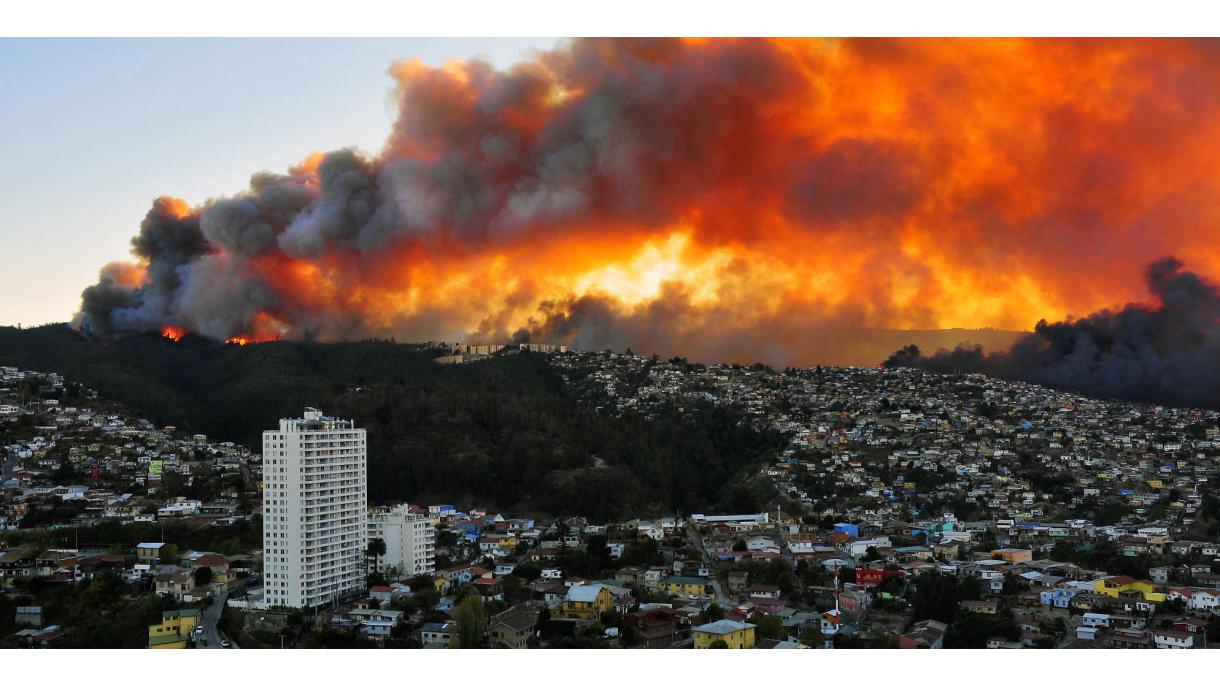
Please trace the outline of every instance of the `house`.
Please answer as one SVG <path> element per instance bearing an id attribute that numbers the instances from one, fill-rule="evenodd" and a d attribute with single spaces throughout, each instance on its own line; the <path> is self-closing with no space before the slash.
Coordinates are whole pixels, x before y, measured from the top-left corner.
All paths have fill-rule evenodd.
<path id="1" fill-rule="evenodd" d="M 424 624 L 419 631 L 419 641 L 423 648 L 447 648 L 457 631 L 457 622 L 430 622 Z"/>
<path id="2" fill-rule="evenodd" d="M 1086 612 L 1082 614 L 1081 625 L 1085 627 L 1102 629 L 1109 628 L 1111 623 L 1111 618 L 1109 614 Z"/>
<path id="3" fill-rule="evenodd" d="M 230 570 L 230 561 L 223 556 L 215 553 L 204 553 L 193 557 L 190 561 L 192 571 L 205 567 L 209 568 L 211 572 L 211 584 L 227 585 L 236 579 L 236 575 Z"/>
<path id="4" fill-rule="evenodd" d="M 397 622 L 387 619 L 372 618 L 361 621 L 359 628 L 360 633 L 368 637 L 379 640 L 383 640 L 391 636 L 394 628 L 397 626 Z"/>
<path id="5" fill-rule="evenodd" d="M 66 636 L 66 632 L 60 630 L 59 625 L 52 625 L 42 629 L 35 629 L 31 628 L 23 629 L 15 633 L 17 645 L 24 648 L 37 648 L 44 649 L 57 647 Z"/>
<path id="6" fill-rule="evenodd" d="M 934 620 L 923 620 L 915 624 L 910 631 L 899 637 L 899 647 L 905 649 L 943 649 L 943 640 L 948 627 L 945 623 Z"/>
<path id="7" fill-rule="evenodd" d="M 1194 634 L 1174 629 L 1160 629 L 1153 632 L 1153 636 L 1155 647 L 1159 649 L 1189 649 L 1194 647 Z"/>
<path id="8" fill-rule="evenodd" d="M 668 576 L 660 583 L 660 590 L 672 596 L 687 599 L 708 599 L 712 597 L 714 590 L 708 578 L 702 577 Z"/>
<path id="9" fill-rule="evenodd" d="M 643 569 L 633 566 L 627 566 L 619 569 L 615 572 L 614 579 L 616 583 L 624 585 L 635 585 L 639 583 L 642 578 Z"/>
<path id="10" fill-rule="evenodd" d="M 751 601 L 758 601 L 779 600 L 781 593 L 780 589 L 776 586 L 755 584 L 749 588 L 749 593 Z"/>
<path id="11" fill-rule="evenodd" d="M 39 628 L 42 627 L 42 606 L 17 606 L 14 619 L 16 626 L 21 627 Z"/>
<path id="12" fill-rule="evenodd" d="M 489 644 L 493 648 L 523 649 L 528 647 L 529 639 L 535 635 L 539 613 L 532 611 L 510 610 L 490 618 L 487 632 Z"/>
<path id="13" fill-rule="evenodd" d="M 76 558 L 74 553 L 52 550 L 47 550 L 37 555 L 35 559 L 38 577 L 53 577 L 57 580 L 71 580 L 75 578 L 75 570 Z"/>
<path id="14" fill-rule="evenodd" d="M 1106 644 L 1109 648 L 1120 649 L 1150 649 L 1155 647 L 1153 636 L 1143 629 L 1116 629 L 1106 636 Z M 1097 632 L 1096 628 L 1091 630 Z"/>
<path id="15" fill-rule="evenodd" d="M 1163 602 L 1166 598 L 1166 594 L 1156 591 L 1155 586 L 1151 580 L 1137 580 L 1128 576 L 1110 576 L 1095 580 L 1093 592 L 1113 598 L 1118 598 L 1122 596 L 1135 596 L 1148 601 Z"/>
<path id="16" fill-rule="evenodd" d="M 644 572 L 644 580 L 645 588 L 651 591 L 660 591 L 662 581 L 666 576 L 666 570 L 662 567 L 652 567 Z"/>
<path id="17" fill-rule="evenodd" d="M 480 596 L 484 602 L 499 601 L 504 599 L 504 583 L 502 578 L 479 578 L 472 581 L 471 586 Z"/>
<path id="18" fill-rule="evenodd" d="M 200 611 L 196 609 L 186 609 L 162 612 L 161 623 L 148 626 L 148 647 L 155 649 L 177 649 L 186 648 L 192 634 L 199 621 Z"/>
<path id="19" fill-rule="evenodd" d="M 1185 604 L 1186 608 L 1192 611 L 1202 613 L 1212 613 L 1220 609 L 1220 591 L 1205 589 L 1195 589 L 1181 588 L 1170 591 L 1167 595 L 1168 600 L 1181 599 Z"/>
<path id="20" fill-rule="evenodd" d="M 0 579 L 3 579 L 6 585 L 11 585 L 11 579 L 25 577 L 32 577 L 36 575 L 36 554 L 25 552 L 18 550 L 11 550 L 0 556 Z"/>
<path id="21" fill-rule="evenodd" d="M 1010 564 L 1015 564 L 1029 562 L 1033 560 L 1033 551 L 1028 549 L 1008 548 L 1002 548 L 991 551 L 992 558 L 998 558 Z"/>
<path id="22" fill-rule="evenodd" d="M 142 564 L 155 565 L 159 563 L 161 549 L 167 544 L 160 542 L 143 542 L 136 545 L 137 562 Z"/>
<path id="23" fill-rule="evenodd" d="M 102 573 L 107 572 L 121 573 L 128 568 L 128 558 L 121 555 L 109 554 L 100 554 L 79 559 L 76 566 L 76 577 L 78 581 L 89 580 Z"/>
<path id="24" fill-rule="evenodd" d="M 648 648 L 665 648 L 678 639 L 679 623 L 678 615 L 671 607 L 659 606 L 624 615 L 624 632 L 630 636 L 630 644 L 635 647 Z"/>
<path id="25" fill-rule="evenodd" d="M 866 586 L 874 586 L 879 585 L 886 579 L 892 577 L 898 577 L 900 580 L 904 575 L 903 570 L 896 570 L 876 569 L 867 567 L 863 567 L 856 570 L 856 584 Z"/>
<path id="26" fill-rule="evenodd" d="M 558 614 L 559 618 L 572 619 L 589 623 L 599 620 L 604 612 L 611 608 L 614 602 L 614 595 L 607 586 L 600 584 L 583 584 L 570 587 L 562 603 Z"/>
<path id="27" fill-rule="evenodd" d="M 745 591 L 747 587 L 749 575 L 748 570 L 740 569 L 736 569 L 728 572 L 727 579 L 728 590 L 734 593 L 740 593 Z"/>
<path id="28" fill-rule="evenodd" d="M 1197 618 L 1183 618 L 1175 621 L 1173 628 L 1178 631 L 1192 634 L 1198 636 L 1206 636 L 1207 621 Z"/>
<path id="29" fill-rule="evenodd" d="M 568 587 L 564 585 L 562 581 L 550 580 L 539 580 L 526 585 L 526 588 L 530 590 L 534 599 L 541 599 L 548 607 L 555 608 L 562 602 L 568 591 Z"/>
<path id="30" fill-rule="evenodd" d="M 777 613 L 785 607 L 785 603 L 780 598 L 781 592 L 779 588 L 775 586 L 763 585 L 755 585 L 750 588 L 749 599 L 757 610 L 771 614 Z"/>
<path id="31" fill-rule="evenodd" d="M 369 597 L 379 602 L 383 602 L 391 600 L 396 591 L 395 587 L 383 585 L 369 587 Z"/>
<path id="32" fill-rule="evenodd" d="M 962 610 L 979 614 L 993 615 L 997 614 L 999 607 L 999 601 L 993 598 L 981 601 L 973 600 L 963 600 L 959 602 L 959 606 Z"/>
<path id="33" fill-rule="evenodd" d="M 723 640 L 729 649 L 753 649 L 755 642 L 755 624 L 727 619 L 700 625 L 692 630 L 694 641 L 694 649 L 706 649 L 711 648 L 713 643 Z"/>
<path id="34" fill-rule="evenodd" d="M 193 599 L 193 593 L 196 586 L 192 575 L 182 571 L 171 572 L 155 576 L 155 592 L 160 595 L 171 595 L 179 601 Z"/>

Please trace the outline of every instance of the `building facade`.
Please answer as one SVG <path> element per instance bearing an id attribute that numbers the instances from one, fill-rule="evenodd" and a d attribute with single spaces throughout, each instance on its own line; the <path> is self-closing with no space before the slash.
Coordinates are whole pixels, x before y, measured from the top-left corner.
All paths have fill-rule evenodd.
<path id="1" fill-rule="evenodd" d="M 388 508 L 380 508 L 371 515 L 368 522 L 368 540 L 379 538 L 385 542 L 387 552 L 377 560 L 378 568 L 383 572 L 404 576 L 413 576 L 423 574 L 432 575 L 435 571 L 435 543 L 436 531 L 433 518 L 429 516 L 410 512 L 408 506 L 404 504 Z"/>
<path id="2" fill-rule="evenodd" d="M 270 606 L 313 607 L 364 591 L 364 560 L 367 544 L 367 441 L 365 429 L 356 429 L 353 422 L 325 416 L 315 408 L 307 408 L 302 419 L 281 419 L 279 430 L 263 432 L 264 523 L 264 564 L 266 601 Z"/>
<path id="3" fill-rule="evenodd" d="M 732 649 L 752 649 L 755 644 L 755 624 L 725 619 L 709 623 L 693 628 L 694 649 L 705 649 L 712 648 L 717 641 L 724 641 L 727 648 Z"/>

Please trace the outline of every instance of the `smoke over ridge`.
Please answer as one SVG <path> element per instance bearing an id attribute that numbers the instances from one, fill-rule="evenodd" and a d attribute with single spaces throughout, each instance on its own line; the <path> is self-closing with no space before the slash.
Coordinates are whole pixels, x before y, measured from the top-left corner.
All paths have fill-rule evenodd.
<path id="1" fill-rule="evenodd" d="M 1192 406 L 1220 407 L 1220 287 L 1184 269 L 1182 263 L 1170 256 L 1151 263 L 1146 270 L 1147 285 L 1156 302 L 1152 305 L 1130 304 L 1116 311 L 1104 310 L 1078 320 L 1052 323 L 1040 320 L 1033 333 L 1020 338 L 1010 349 L 985 354 L 981 346 L 960 346 L 925 357 L 915 345 L 900 349 L 884 363 L 888 366 L 913 366 L 941 372 L 982 372 L 1100 396 Z"/>
<path id="2" fill-rule="evenodd" d="M 859 362 L 871 329 L 1025 328 L 1038 317 L 1059 320 L 1140 297 L 1137 273 L 1152 255 L 1175 254 L 1206 276 L 1220 269 L 1220 160 L 1210 150 L 1220 131 L 1220 52 L 1212 41 L 920 40 L 648 40 L 575 40 L 502 71 L 478 59 L 434 68 L 409 60 L 392 65 L 399 114 L 383 150 L 373 158 L 349 149 L 316 154 L 284 173 L 258 172 L 242 193 L 192 204 L 168 197 L 156 199 L 132 241 L 133 262 L 107 265 L 83 295 L 77 324 L 94 335 L 173 328 L 221 339 L 396 337 L 412 339 L 506 341 L 513 337 L 710 358 L 792 364 Z"/>

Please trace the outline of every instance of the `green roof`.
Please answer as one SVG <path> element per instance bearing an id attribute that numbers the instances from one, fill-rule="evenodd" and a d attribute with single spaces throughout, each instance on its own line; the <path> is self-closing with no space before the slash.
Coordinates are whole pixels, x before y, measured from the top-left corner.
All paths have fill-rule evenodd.
<path id="1" fill-rule="evenodd" d="M 187 609 L 163 611 L 162 615 L 163 621 L 166 620 L 182 617 L 194 617 L 199 615 L 200 611 L 201 610 L 192 608 L 193 609 Z"/>

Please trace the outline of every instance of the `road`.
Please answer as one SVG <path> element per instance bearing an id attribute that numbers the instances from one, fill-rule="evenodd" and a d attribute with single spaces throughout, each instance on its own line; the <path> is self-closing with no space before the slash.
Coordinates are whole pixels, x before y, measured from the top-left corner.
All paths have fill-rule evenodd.
<path id="1" fill-rule="evenodd" d="M 687 533 L 694 547 L 699 551 L 704 563 L 711 572 L 710 580 L 715 594 L 717 604 L 722 608 L 727 609 L 736 607 L 736 603 L 731 600 L 723 590 L 720 582 L 716 575 L 717 566 L 714 561 L 704 547 L 701 537 L 693 524 L 687 521 Z"/>
<path id="2" fill-rule="evenodd" d="M 214 598 L 213 602 L 203 610 L 201 624 L 203 628 L 203 635 L 196 643 L 196 648 L 211 649 L 223 649 L 221 642 L 222 636 L 218 628 L 218 623 L 228 598 L 228 592 L 224 592 Z M 236 644 L 230 642 L 230 647 L 237 648 Z"/>

